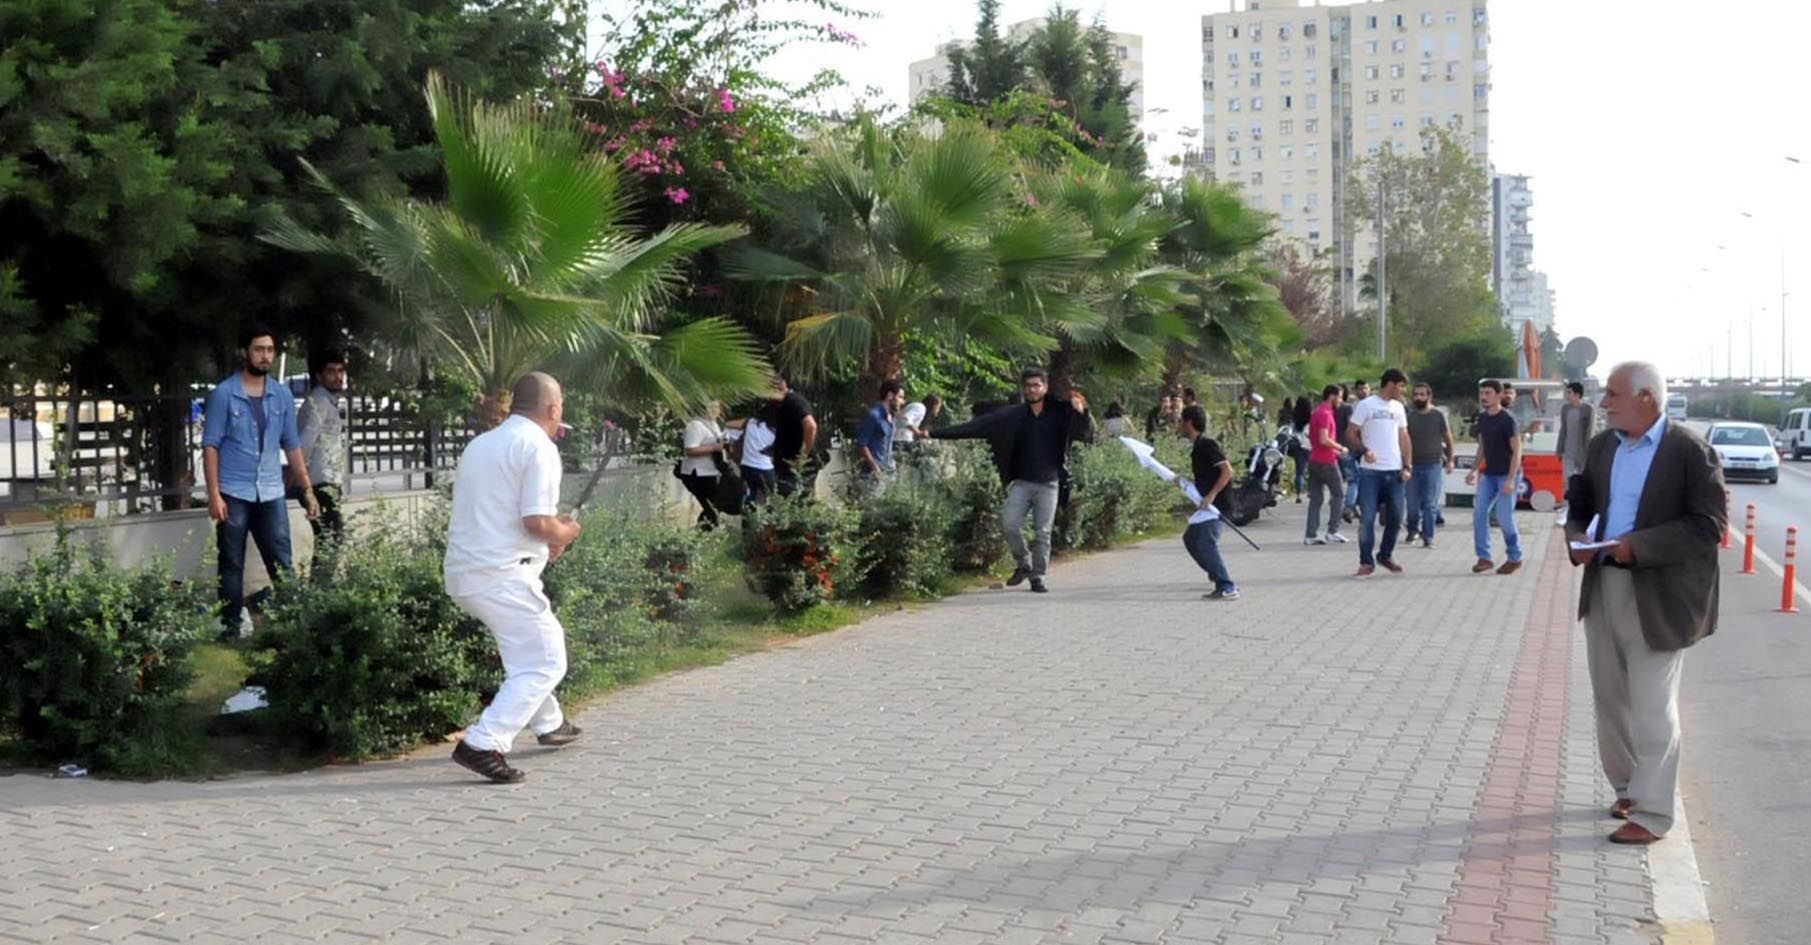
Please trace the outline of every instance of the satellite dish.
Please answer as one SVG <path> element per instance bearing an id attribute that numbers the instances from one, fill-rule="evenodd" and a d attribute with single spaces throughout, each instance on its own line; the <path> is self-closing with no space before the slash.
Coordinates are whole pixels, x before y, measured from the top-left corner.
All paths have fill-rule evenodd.
<path id="1" fill-rule="evenodd" d="M 1577 336 L 1567 343 L 1562 354 L 1562 359 L 1567 366 L 1581 372 L 1595 363 L 1599 355 L 1597 347 L 1589 337 Z"/>

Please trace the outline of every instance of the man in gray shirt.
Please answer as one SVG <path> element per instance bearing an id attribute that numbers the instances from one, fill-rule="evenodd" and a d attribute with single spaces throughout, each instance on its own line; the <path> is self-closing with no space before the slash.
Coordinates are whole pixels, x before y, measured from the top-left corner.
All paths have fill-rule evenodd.
<path id="1" fill-rule="evenodd" d="M 1568 481 L 1583 469 L 1587 446 L 1593 434 L 1594 420 L 1593 408 L 1583 400 L 1583 384 L 1573 380 L 1567 384 L 1565 390 L 1565 404 L 1561 412 L 1560 429 L 1556 447 L 1556 454 L 1562 461 L 1564 474 Z"/>
<path id="2" fill-rule="evenodd" d="M 1419 535 L 1423 548 L 1431 548 L 1438 521 L 1443 474 L 1453 468 L 1453 442 L 1445 414 L 1434 406 L 1431 385 L 1417 382 L 1413 391 L 1413 405 L 1406 415 L 1411 449 L 1411 478 L 1408 486 L 1405 540 L 1412 541 Z"/>

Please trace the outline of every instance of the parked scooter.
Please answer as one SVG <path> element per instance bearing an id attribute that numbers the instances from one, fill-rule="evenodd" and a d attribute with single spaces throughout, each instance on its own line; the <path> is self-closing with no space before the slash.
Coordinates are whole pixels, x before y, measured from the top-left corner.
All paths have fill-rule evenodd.
<path id="1" fill-rule="evenodd" d="M 1241 526 L 1256 520 L 1264 509 L 1277 506 L 1279 488 L 1288 451 L 1296 439 L 1293 426 L 1281 426 L 1273 439 L 1255 444 L 1247 454 L 1244 475 L 1221 493 L 1215 504 L 1230 523 Z"/>

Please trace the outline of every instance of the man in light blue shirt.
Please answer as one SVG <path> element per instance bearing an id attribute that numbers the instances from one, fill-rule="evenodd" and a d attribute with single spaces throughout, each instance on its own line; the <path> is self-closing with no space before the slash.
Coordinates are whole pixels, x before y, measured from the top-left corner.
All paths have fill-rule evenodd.
<path id="1" fill-rule="evenodd" d="M 247 535 L 251 537 L 273 582 L 281 581 L 292 573 L 291 541 L 285 501 L 286 492 L 281 457 L 286 456 L 310 520 L 319 514 L 297 430 L 295 399 L 281 383 L 272 383 L 268 377 L 278 348 L 274 331 L 254 324 L 240 333 L 241 369 L 218 384 L 206 400 L 202 446 L 210 518 L 216 523 L 218 587 L 225 636 L 247 636 L 251 627 L 243 612 L 243 574 Z"/>
<path id="2" fill-rule="evenodd" d="M 870 488 L 878 488 L 894 470 L 893 458 L 894 416 L 905 403 L 904 385 L 896 380 L 887 380 L 881 385 L 878 400 L 865 415 L 856 438 L 857 480 Z"/>
<path id="3" fill-rule="evenodd" d="M 1600 508 L 1601 534 L 1595 537 L 1601 540 L 1618 538 L 1635 530 L 1636 514 L 1653 460 L 1668 423 L 1663 412 L 1645 432 L 1635 435 L 1619 430 L 1614 432 L 1619 442 L 1610 471 L 1610 493 L 1606 508 Z"/>

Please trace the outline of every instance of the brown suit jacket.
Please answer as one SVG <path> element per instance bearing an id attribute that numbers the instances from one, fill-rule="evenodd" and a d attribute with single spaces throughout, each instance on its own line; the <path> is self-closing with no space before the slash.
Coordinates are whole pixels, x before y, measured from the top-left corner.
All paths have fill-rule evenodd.
<path id="1" fill-rule="evenodd" d="M 1632 570 L 1642 631 L 1649 646 L 1660 652 L 1686 648 L 1715 631 L 1719 598 L 1719 543 L 1727 525 L 1727 500 L 1723 475 L 1715 453 L 1700 435 L 1678 422 L 1669 421 L 1658 445 L 1638 504 L 1634 531 L 1621 538 L 1631 546 L 1635 560 Z M 1590 519 L 1608 505 L 1612 469 L 1620 442 L 1615 431 L 1605 431 L 1589 443 L 1584 471 L 1573 477 L 1566 530 L 1570 539 L 1582 538 Z M 1595 561 L 1585 565 L 1578 612 L 1581 619 L 1588 613 L 1604 566 Z"/>

